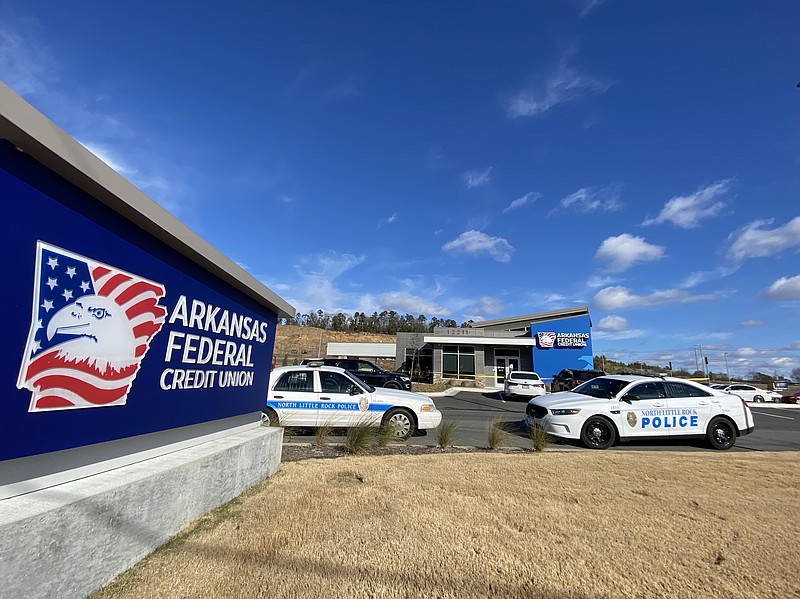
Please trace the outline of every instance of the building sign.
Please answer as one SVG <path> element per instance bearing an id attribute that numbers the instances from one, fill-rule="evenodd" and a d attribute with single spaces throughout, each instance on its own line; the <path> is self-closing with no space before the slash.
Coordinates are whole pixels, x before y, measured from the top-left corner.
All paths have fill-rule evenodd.
<path id="1" fill-rule="evenodd" d="M 249 418 L 255 423 L 265 403 L 278 314 L 136 224 L 63 179 L 9 143 L 0 141 L 0 197 L 6 198 L 0 247 L 4 260 L 4 343 L 0 345 L 0 380 L 4 394 L 0 409 L 0 461 L 9 460 L 182 428 L 218 420 Z"/>
<path id="2" fill-rule="evenodd" d="M 587 346 L 587 342 L 589 338 L 589 333 L 563 332 L 556 333 L 554 332 L 536 332 L 539 348 L 582 348 Z"/>

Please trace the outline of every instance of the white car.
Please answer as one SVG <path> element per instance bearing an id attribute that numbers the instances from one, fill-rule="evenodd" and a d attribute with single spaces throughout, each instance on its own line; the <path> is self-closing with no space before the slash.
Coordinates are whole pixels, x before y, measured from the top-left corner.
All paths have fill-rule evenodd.
<path id="1" fill-rule="evenodd" d="M 430 397 L 408 391 L 372 387 L 340 368 L 313 362 L 305 365 L 275 368 L 270 375 L 268 396 L 261 420 L 275 426 L 316 427 L 320 426 L 347 427 L 356 425 L 387 426 L 392 427 L 395 440 L 405 440 L 417 430 L 435 429 L 443 418 Z"/>
<path id="2" fill-rule="evenodd" d="M 774 402 L 780 402 L 782 397 L 780 393 L 775 392 L 758 388 L 752 385 L 740 383 L 733 383 L 731 384 L 715 384 L 713 387 L 724 392 L 736 395 L 748 402 L 754 402 L 758 403 L 767 401 Z"/>
<path id="3" fill-rule="evenodd" d="M 730 449 L 734 444 L 737 436 L 749 434 L 754 430 L 753 416 L 745 401 L 735 396 L 690 381 L 672 377 L 649 377 L 629 375 L 607 375 L 590 380 L 570 391 L 554 393 L 530 400 L 526 409 L 526 421 L 529 427 L 538 426 L 553 436 L 580 441 L 591 449 L 605 449 L 613 445 L 617 439 L 625 441 L 652 438 L 689 439 L 706 439 L 714 449 Z"/>
<path id="4" fill-rule="evenodd" d="M 505 377 L 506 379 L 504 384 L 503 399 L 514 399 L 518 397 L 532 397 L 544 395 L 546 391 L 545 385 L 537 373 L 528 371 L 513 371 Z"/>

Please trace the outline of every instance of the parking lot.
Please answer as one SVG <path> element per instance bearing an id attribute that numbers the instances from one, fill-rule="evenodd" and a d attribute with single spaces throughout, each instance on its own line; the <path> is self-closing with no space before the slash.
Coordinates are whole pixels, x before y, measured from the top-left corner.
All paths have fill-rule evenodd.
<path id="1" fill-rule="evenodd" d="M 498 392 L 480 391 L 460 391 L 456 395 L 433 397 L 434 401 L 443 415 L 443 421 L 453 421 L 457 423 L 454 445 L 487 447 L 488 431 L 493 422 L 500 422 L 502 427 L 508 434 L 502 445 L 506 447 L 531 448 L 524 422 L 526 401 L 503 401 Z M 800 406 L 776 404 L 749 404 L 755 420 L 755 430 L 752 434 L 738 438 L 732 451 L 800 451 Z M 614 448 L 626 451 L 712 451 L 702 442 L 657 440 L 618 443 Z M 436 430 L 426 434 L 414 436 L 406 442 L 417 445 L 437 445 Z M 313 431 L 300 431 L 291 437 L 293 442 L 314 442 Z M 588 451 L 578 445 L 574 445 L 561 441 L 555 441 L 551 446 L 569 450 Z"/>

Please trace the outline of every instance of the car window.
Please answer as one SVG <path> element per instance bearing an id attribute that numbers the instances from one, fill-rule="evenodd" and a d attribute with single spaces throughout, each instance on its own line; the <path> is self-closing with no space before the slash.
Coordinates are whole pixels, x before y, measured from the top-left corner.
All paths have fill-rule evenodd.
<path id="1" fill-rule="evenodd" d="M 367 373 L 375 373 L 375 368 L 369 362 L 359 361 L 357 363 L 357 371 Z"/>
<path id="2" fill-rule="evenodd" d="M 640 384 L 633 387 L 628 393 L 636 396 L 640 399 L 654 399 L 663 398 L 664 396 L 662 389 L 661 383 L 655 382 L 648 382 Z"/>
<path id="3" fill-rule="evenodd" d="M 611 378 L 595 378 L 580 385 L 573 390 L 574 392 L 600 398 L 610 398 L 615 397 L 620 390 L 628 384 L 627 381 Z"/>
<path id="4" fill-rule="evenodd" d="M 348 378 L 337 372 L 328 372 L 323 371 L 319 372 L 322 391 L 328 393 L 336 393 L 349 394 L 353 386 L 353 382 Z"/>
<path id="5" fill-rule="evenodd" d="M 291 371 L 282 375 L 274 387 L 274 391 L 286 391 L 309 392 L 313 392 L 313 375 L 312 371 Z"/>
<path id="6" fill-rule="evenodd" d="M 669 381 L 664 381 L 664 387 L 666 391 L 667 397 L 672 398 L 695 397 L 710 396 L 711 394 L 700 388 L 687 384 Z"/>
<path id="7" fill-rule="evenodd" d="M 516 371 L 518 372 L 512 372 L 507 378 L 514 380 L 540 380 L 537 374 L 533 373 Z"/>
<path id="8" fill-rule="evenodd" d="M 580 371 L 576 371 L 575 376 L 578 380 L 585 381 L 589 380 L 598 376 L 597 372 L 591 371 L 582 371 L 578 370 Z"/>

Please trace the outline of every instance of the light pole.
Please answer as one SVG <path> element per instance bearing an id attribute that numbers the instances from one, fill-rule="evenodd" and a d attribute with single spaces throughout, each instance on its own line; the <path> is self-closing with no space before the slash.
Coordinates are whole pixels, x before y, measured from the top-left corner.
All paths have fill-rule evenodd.
<path id="1" fill-rule="evenodd" d="M 728 368 L 727 357 L 727 352 L 724 352 L 723 356 L 724 356 L 725 367 L 726 371 L 727 381 L 730 382 L 730 376 Z"/>

